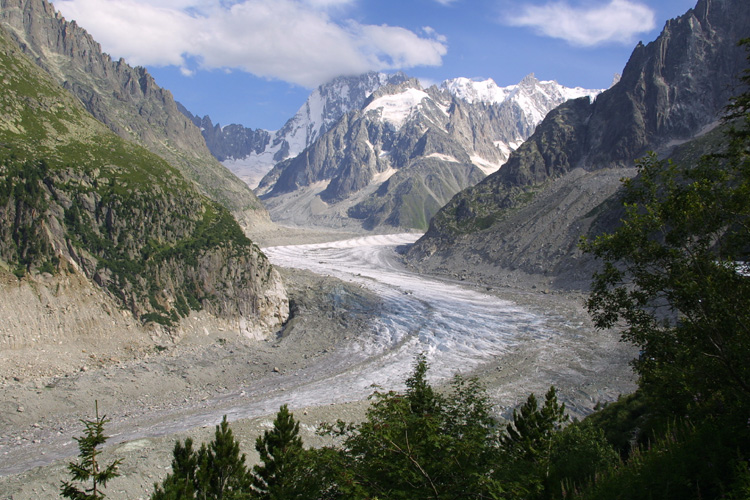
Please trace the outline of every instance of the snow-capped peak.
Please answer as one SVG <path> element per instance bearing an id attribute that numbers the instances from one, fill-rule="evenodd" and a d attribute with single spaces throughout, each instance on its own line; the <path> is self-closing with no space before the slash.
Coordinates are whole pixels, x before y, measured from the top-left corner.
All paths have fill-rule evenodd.
<path id="1" fill-rule="evenodd" d="M 497 104 L 504 102 L 516 86 L 500 87 L 492 79 L 480 80 L 475 80 L 462 77 L 442 82 L 441 87 L 457 97 L 470 103 L 478 102 L 482 102 L 490 104 L 494 103 Z"/>
<path id="2" fill-rule="evenodd" d="M 285 157 L 292 157 L 298 154 L 333 126 L 343 115 L 352 110 L 361 108 L 367 98 L 376 90 L 389 83 L 400 83 L 408 78 L 402 73 L 390 74 L 370 72 L 362 75 L 354 76 L 342 76 L 316 88 L 295 115 L 277 133 L 273 144 L 288 143 L 288 148 Z"/>
<path id="3" fill-rule="evenodd" d="M 515 99 L 524 94 L 540 94 L 559 104 L 567 100 L 587 96 L 593 99 L 603 90 L 594 90 L 584 89 L 580 87 L 571 88 L 561 85 L 554 80 L 542 81 L 537 80 L 534 73 L 530 73 L 517 84 L 504 87 L 499 87 L 492 79 L 480 80 L 475 80 L 463 77 L 444 81 L 440 87 L 448 91 L 453 95 L 469 102 L 482 102 L 488 104 L 500 104 L 510 99 Z"/>
<path id="4" fill-rule="evenodd" d="M 414 88 L 408 88 L 399 93 L 384 95 L 375 99 L 364 109 L 364 113 L 375 111 L 379 112 L 381 120 L 391 124 L 397 130 L 401 128 L 407 119 L 420 105 L 424 99 L 429 99 L 429 95 L 422 90 Z"/>

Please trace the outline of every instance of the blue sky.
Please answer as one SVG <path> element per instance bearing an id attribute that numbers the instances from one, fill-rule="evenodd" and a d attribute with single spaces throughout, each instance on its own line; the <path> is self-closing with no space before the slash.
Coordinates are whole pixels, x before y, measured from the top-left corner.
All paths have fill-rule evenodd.
<path id="1" fill-rule="evenodd" d="M 371 70 L 390 72 L 400 71 L 434 84 L 454 77 L 491 78 L 502 86 L 515 84 L 532 71 L 541 80 L 555 80 L 564 85 L 591 88 L 608 88 L 615 73 L 620 73 L 637 41 L 653 41 L 668 19 L 684 14 L 697 0 L 214 0 L 51 0 L 68 21 L 76 20 L 115 58 L 124 57 L 128 63 L 147 67 L 159 85 L 166 88 L 195 115 L 210 115 L 214 123 L 240 123 L 248 127 L 275 130 L 296 112 L 314 87 L 342 74 L 356 74 Z"/>

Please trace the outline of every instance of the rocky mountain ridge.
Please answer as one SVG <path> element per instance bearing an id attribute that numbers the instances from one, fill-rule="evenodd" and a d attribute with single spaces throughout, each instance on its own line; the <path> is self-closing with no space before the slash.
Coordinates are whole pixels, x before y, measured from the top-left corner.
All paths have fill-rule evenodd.
<path id="1" fill-rule="evenodd" d="M 592 102 L 585 99 L 569 101 L 549 113 L 533 134 L 510 158 L 503 169 L 453 198 L 433 219 L 426 235 L 413 246 L 408 255 L 410 263 L 422 271 L 437 272 L 459 269 L 486 275 L 498 275 L 515 271 L 552 277 L 567 275 L 569 280 L 585 282 L 588 276 L 578 263 L 577 240 L 591 230 L 598 212 L 606 211 L 606 204 L 619 187 L 619 177 L 635 174 L 634 160 L 652 149 L 666 155 L 676 146 L 701 135 L 716 125 L 733 91 L 733 84 L 744 65 L 744 54 L 736 42 L 750 34 L 750 5 L 740 0 L 700 0 L 695 7 L 679 18 L 669 21 L 658 38 L 647 45 L 637 44 L 619 82 Z"/>
<path id="2" fill-rule="evenodd" d="M 252 188 L 256 187 L 262 178 L 276 163 L 296 156 L 326 132 L 345 114 L 354 109 L 359 109 L 372 92 L 383 85 L 390 83 L 398 83 L 408 78 L 401 73 L 390 74 L 371 72 L 357 76 L 341 76 L 315 89 L 293 117 L 286 122 L 283 127 L 275 131 L 268 131 L 261 129 L 253 129 L 237 124 L 222 126 L 213 124 L 209 116 L 199 118 L 183 108 L 183 113 L 187 116 L 200 128 L 212 154 Z"/>
<path id="3" fill-rule="evenodd" d="M 0 165 L 0 267 L 16 275 L 18 283 L 3 286 L 44 288 L 69 281 L 68 276 L 79 276 L 106 293 L 114 302 L 141 324 L 145 323 L 178 334 L 182 321 L 197 314 L 233 325 L 234 331 L 251 338 L 263 338 L 278 328 L 288 315 L 288 302 L 281 279 L 262 253 L 246 236 L 227 209 L 203 195 L 173 167 L 153 153 L 120 138 L 89 114 L 80 101 L 52 80 L 47 73 L 30 61 L 20 48 L 0 29 Z M 0 340 L 0 344 L 14 348 L 24 332 L 8 332 L 12 339 Z M 56 329 L 52 328 L 38 333 L 40 343 L 51 341 Z M 90 336 L 83 323 L 71 335 Z M 48 312 L 65 318 L 64 312 L 52 309 Z"/>
<path id="4" fill-rule="evenodd" d="M 389 74 L 371 72 L 362 75 L 339 77 L 315 89 L 297 113 L 278 132 L 249 128 L 239 124 L 226 125 L 214 124 L 209 116 L 197 117 L 184 107 L 180 109 L 201 130 L 210 150 L 215 157 L 253 188 L 257 187 L 264 175 L 278 162 L 295 157 L 331 128 L 348 112 L 362 108 L 372 93 L 384 86 L 402 83 L 410 78 L 403 73 Z M 564 87 L 553 81 L 538 81 L 531 73 L 518 84 L 500 88 L 493 80 L 473 80 L 466 78 L 447 80 L 440 85 L 441 89 L 470 103 L 503 104 L 517 108 L 508 114 L 508 125 L 497 144 L 505 157 L 527 137 L 548 111 L 565 100 L 590 94 L 592 98 L 601 91 Z"/>
<path id="5" fill-rule="evenodd" d="M 457 192 L 478 182 L 488 174 L 496 171 L 547 111 L 570 97 L 595 96 L 599 91 L 565 88 L 554 82 L 540 82 L 530 75 L 517 85 L 500 89 L 492 80 L 477 82 L 461 79 L 424 89 L 415 78 L 383 86 L 373 92 L 361 108 L 344 115 L 335 126 L 296 157 L 277 164 L 263 179 L 257 189 L 276 221 L 301 225 L 308 224 L 370 230 L 425 229 L 431 216 Z"/>
<path id="6" fill-rule="evenodd" d="M 47 0 L 0 0 L 0 23 L 26 54 L 53 77 L 58 83 L 78 97 L 90 113 L 121 137 L 139 144 L 164 158 L 197 186 L 201 191 L 230 209 L 243 224 L 250 227 L 268 223 L 268 216 L 261 204 L 247 186 L 233 175 L 212 156 L 199 131 L 178 109 L 170 92 L 159 87 L 149 73 L 142 67 L 133 68 L 122 60 L 114 61 L 102 51 L 100 45 L 74 21 L 67 22 Z"/>

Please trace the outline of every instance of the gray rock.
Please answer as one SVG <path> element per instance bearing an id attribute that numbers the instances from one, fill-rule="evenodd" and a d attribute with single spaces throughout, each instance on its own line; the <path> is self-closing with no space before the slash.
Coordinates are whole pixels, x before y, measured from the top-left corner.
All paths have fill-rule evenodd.
<path id="1" fill-rule="evenodd" d="M 675 146 L 700 136 L 716 124 L 734 91 L 734 82 L 746 64 L 744 51 L 736 42 L 750 34 L 750 4 L 743 0 L 700 0 L 695 8 L 667 23 L 661 35 L 653 42 L 636 46 L 618 83 L 603 93 L 592 103 L 585 99 L 568 101 L 549 113 L 530 138 L 513 154 L 501 170 L 453 198 L 432 220 L 427 234 L 410 249 L 407 258 L 411 265 L 424 271 L 443 272 L 465 262 L 477 276 L 499 277 L 502 269 L 528 274 L 555 276 L 563 282 L 586 287 L 593 263 L 577 249 L 580 236 L 606 229 L 617 223 L 617 207 L 621 205 L 615 197 L 622 177 L 635 175 L 634 160 L 653 150 L 664 156 L 671 153 Z"/>

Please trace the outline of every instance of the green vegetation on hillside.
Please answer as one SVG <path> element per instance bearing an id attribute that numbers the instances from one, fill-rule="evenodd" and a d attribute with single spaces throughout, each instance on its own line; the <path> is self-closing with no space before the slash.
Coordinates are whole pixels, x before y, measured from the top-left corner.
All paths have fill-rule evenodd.
<path id="1" fill-rule="evenodd" d="M 252 305 L 239 304 L 249 297 L 238 297 L 237 289 L 261 289 L 270 275 L 271 266 L 248 239 L 226 208 L 200 194 L 178 171 L 156 155 L 115 135 L 85 111 L 80 102 L 54 83 L 4 37 L 0 35 L 0 259 L 5 260 L 20 278 L 30 271 L 58 272 L 72 265 L 106 289 L 141 320 L 172 324 L 193 310 L 213 304 L 213 313 L 233 313 L 240 309 L 252 310 Z M 230 303 L 235 310 L 222 311 Z"/>
<path id="2" fill-rule="evenodd" d="M 604 261 L 603 269 L 595 275 L 588 306 L 598 327 L 606 328 L 624 325 L 623 338 L 640 347 L 641 353 L 633 365 L 639 377 L 639 403 L 646 406 L 638 421 L 657 431 L 649 448 L 635 450 L 624 466 L 601 477 L 585 498 L 639 498 L 638 491 L 656 498 L 747 498 L 750 431 L 747 426 L 750 409 L 750 280 L 747 265 L 750 255 L 750 90 L 732 101 L 724 143 L 717 153 L 704 156 L 695 163 L 679 164 L 660 161 L 652 154 L 639 162 L 639 176 L 624 182 L 626 211 L 619 229 L 584 243 L 584 248 Z M 750 70 L 742 78 L 744 85 L 750 85 Z M 750 39 L 741 42 L 750 49 Z"/>

